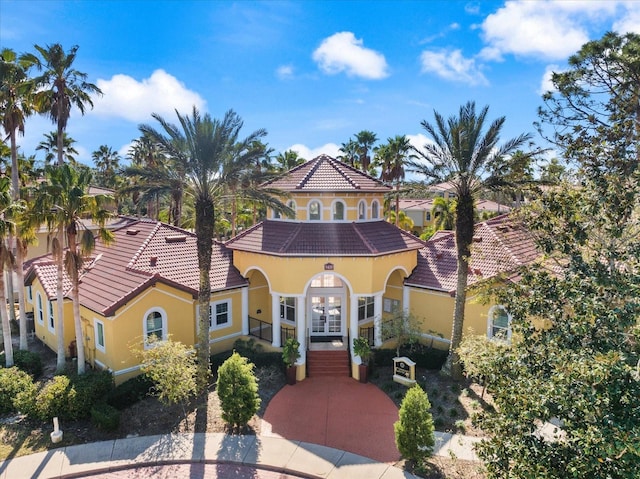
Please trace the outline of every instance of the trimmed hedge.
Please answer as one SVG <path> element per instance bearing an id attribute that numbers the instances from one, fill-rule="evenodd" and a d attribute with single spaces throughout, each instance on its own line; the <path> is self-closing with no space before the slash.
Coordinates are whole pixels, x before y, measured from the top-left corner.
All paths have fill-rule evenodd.
<path id="1" fill-rule="evenodd" d="M 18 411 L 28 413 L 32 407 L 37 391 L 37 387 L 32 378 L 27 372 L 21 370 L 14 366 L 10 368 L 0 368 L 0 413 L 6 413 Z"/>
<path id="2" fill-rule="evenodd" d="M 25 350 L 14 351 L 14 366 L 32 375 L 35 380 L 42 375 L 43 367 L 41 356 L 37 353 Z M 6 367 L 6 358 L 4 352 L 0 356 L 0 364 L 2 367 Z"/>
<path id="3" fill-rule="evenodd" d="M 280 369 L 284 370 L 284 366 L 281 352 L 264 352 L 262 346 L 253 339 L 245 340 L 240 339 L 234 342 L 233 350 L 226 351 L 211 355 L 210 360 L 212 371 L 217 371 L 218 367 L 231 357 L 234 351 L 246 358 L 258 368 L 273 366 Z"/>
<path id="4" fill-rule="evenodd" d="M 449 351 L 437 349 L 417 343 L 412 345 L 403 345 L 400 349 L 400 355 L 408 357 L 415 362 L 417 367 L 432 370 L 440 370 L 446 359 Z M 374 352 L 374 364 L 378 366 L 391 366 L 393 363 L 393 359 L 396 355 L 396 349 L 376 349 Z"/>
<path id="5" fill-rule="evenodd" d="M 116 387 L 107 395 L 106 402 L 111 406 L 119 410 L 122 410 L 134 404 L 148 396 L 150 391 L 153 386 L 153 381 L 143 374 L 142 374 L 128 380 Z"/>

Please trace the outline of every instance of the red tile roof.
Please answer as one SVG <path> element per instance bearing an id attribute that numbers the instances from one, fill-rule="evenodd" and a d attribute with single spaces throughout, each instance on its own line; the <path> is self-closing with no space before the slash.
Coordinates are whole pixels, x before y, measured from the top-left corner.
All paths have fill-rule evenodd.
<path id="1" fill-rule="evenodd" d="M 368 192 L 378 192 L 385 193 L 392 189 L 379 180 L 365 173 L 326 155 L 321 155 L 294 168 L 282 176 L 266 183 L 262 186 L 278 189 L 289 192 L 301 191 L 306 192 L 343 192 L 347 191 Z"/>
<path id="2" fill-rule="evenodd" d="M 428 199 L 400 199 L 399 204 L 399 209 L 405 211 L 412 210 L 431 211 L 433 207 L 434 198 L 430 198 Z M 475 202 L 475 209 L 478 211 L 486 211 L 508 213 L 511 209 L 510 207 L 490 200 L 480 199 Z"/>
<path id="3" fill-rule="evenodd" d="M 266 220 L 225 243 L 229 249 L 282 256 L 375 256 L 423 248 L 425 243 L 414 236 L 385 221 L 343 223 L 321 222 L 300 222 Z"/>
<path id="4" fill-rule="evenodd" d="M 120 306 L 151 285 L 160 282 L 172 285 L 196 296 L 199 288 L 199 273 L 195 235 L 179 228 L 155 221 L 138 220 L 114 232 L 115 242 L 107 247 L 98 239 L 92 258 L 86 261 L 80 284 L 80 301 L 83 306 L 106 316 L 113 314 Z M 232 264 L 232 252 L 219 243 L 214 241 L 210 279 L 212 292 L 245 286 L 246 281 Z M 27 283 L 33 276 L 37 276 L 50 298 L 56 298 L 56 266 L 49 255 L 32 260 L 27 265 Z M 71 284 L 65 273 L 65 296 L 69 291 Z"/>
<path id="5" fill-rule="evenodd" d="M 468 285 L 505 273 L 513 272 L 520 266 L 532 263 L 541 256 L 531 235 L 522 226 L 510 219 L 506 214 L 476 225 L 475 230 L 468 281 Z M 457 278 L 457 266 L 455 236 L 453 232 L 438 232 L 419 252 L 418 263 L 411 275 L 405 281 L 406 285 L 446 292 L 451 294 L 455 293 Z"/>

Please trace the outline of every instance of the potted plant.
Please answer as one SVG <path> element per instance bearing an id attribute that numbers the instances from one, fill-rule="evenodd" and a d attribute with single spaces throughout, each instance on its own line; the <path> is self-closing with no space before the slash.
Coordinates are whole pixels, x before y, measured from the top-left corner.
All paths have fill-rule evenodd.
<path id="1" fill-rule="evenodd" d="M 287 338 L 283 346 L 282 355 L 286 370 L 287 384 L 292 385 L 296 384 L 296 370 L 295 363 L 300 356 L 299 348 L 301 344 L 294 338 Z"/>
<path id="2" fill-rule="evenodd" d="M 368 339 L 363 337 L 359 337 L 354 339 L 353 348 L 354 354 L 360 357 L 361 363 L 359 366 L 359 379 L 362 384 L 367 382 L 369 360 L 371 356 L 372 352 L 369 343 Z"/>

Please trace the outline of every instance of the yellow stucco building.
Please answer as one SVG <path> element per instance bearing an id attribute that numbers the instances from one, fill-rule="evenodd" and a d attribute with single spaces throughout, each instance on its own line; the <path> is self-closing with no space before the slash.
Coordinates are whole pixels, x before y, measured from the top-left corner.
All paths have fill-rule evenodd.
<path id="1" fill-rule="evenodd" d="M 280 348 L 286 337 L 296 337 L 302 346 L 296 375 L 300 381 L 308 375 L 308 352 L 328 343 L 345 351 L 351 374 L 357 378 L 359 357 L 348 354 L 354 338 L 366 335 L 376 347 L 383 346 L 382 323 L 386 316 L 403 309 L 421 320 L 424 338 L 445 349 L 451 334 L 456 275 L 455 240 L 451 232 L 439 233 L 427 243 L 383 220 L 383 196 L 391 190 L 386 184 L 324 154 L 299 166 L 265 186 L 288 192 L 295 218 L 285 218 L 270 210 L 267 219 L 224 243 L 214 242 L 211 273 L 210 340 L 213 352 L 229 349 L 237 338 L 256 337 L 270 348 Z M 83 334 L 87 361 L 94 367 L 112 370 L 118 384 L 139 372 L 139 363 L 132 349 L 145 347 L 148 336 L 169 337 L 189 345 L 196 343 L 198 272 L 195 235 L 170 225 L 148 220 L 132 220 L 114 231 L 116 241 L 108 247 L 99 243 L 81 276 L 80 295 Z M 538 256 L 528 235 L 504 216 L 477 225 L 470 274 L 470 284 L 488 280 L 533 260 Z M 56 267 L 50 257 L 44 256 L 28 262 L 25 283 L 28 302 L 34 313 L 35 335 L 53 349 L 57 348 Z M 475 304 L 473 296 L 467 304 L 465 327 L 491 335 L 508 330 L 508 315 L 500 306 Z M 70 299 L 65 295 L 64 342 L 68 346 L 75 340 Z"/>

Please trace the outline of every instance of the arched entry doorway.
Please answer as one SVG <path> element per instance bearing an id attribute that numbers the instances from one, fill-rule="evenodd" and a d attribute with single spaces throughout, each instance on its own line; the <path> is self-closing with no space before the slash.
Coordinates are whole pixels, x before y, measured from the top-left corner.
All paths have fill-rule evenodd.
<path id="1" fill-rule="evenodd" d="M 309 335 L 311 341 L 321 341 L 332 338 L 341 338 L 346 336 L 346 325 L 347 297 L 345 284 L 336 274 L 321 273 L 312 279 L 307 292 L 307 316 L 309 320 Z"/>

